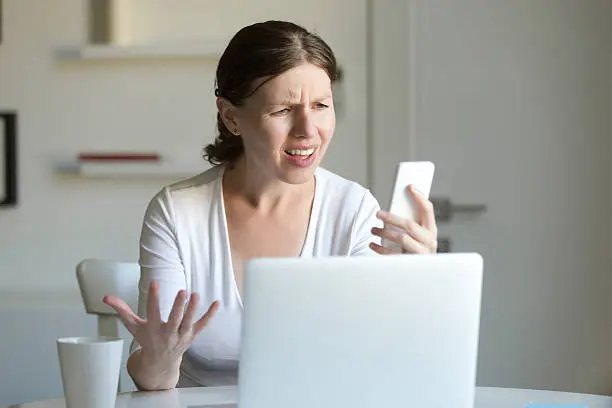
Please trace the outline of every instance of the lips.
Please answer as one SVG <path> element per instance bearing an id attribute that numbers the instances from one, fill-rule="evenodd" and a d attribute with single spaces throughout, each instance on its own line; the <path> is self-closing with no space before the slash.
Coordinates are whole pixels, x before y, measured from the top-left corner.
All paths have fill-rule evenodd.
<path id="1" fill-rule="evenodd" d="M 284 149 L 286 160 L 291 164 L 297 167 L 302 168 L 310 167 L 314 162 L 316 156 L 317 148 L 313 146 L 301 146 L 296 148 Z"/>
<path id="2" fill-rule="evenodd" d="M 297 146 L 299 147 L 295 147 L 289 148 L 284 150 L 286 154 L 293 156 L 303 157 L 307 157 L 313 154 L 317 147 L 313 146 Z"/>

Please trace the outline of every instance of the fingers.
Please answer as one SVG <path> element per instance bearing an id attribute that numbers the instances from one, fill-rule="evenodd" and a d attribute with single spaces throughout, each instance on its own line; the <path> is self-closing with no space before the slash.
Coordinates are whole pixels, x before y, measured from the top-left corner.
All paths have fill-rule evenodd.
<path id="1" fill-rule="evenodd" d="M 372 234 L 393 242 L 401 246 L 403 251 L 409 253 L 435 253 L 437 250 L 437 228 L 433 204 L 424 195 L 419 192 L 411 185 L 409 191 L 417 205 L 420 224 L 413 220 L 406 218 L 384 211 L 379 211 L 376 216 L 384 222 L 384 228 L 372 228 Z"/>
<path id="2" fill-rule="evenodd" d="M 115 296 L 106 296 L 103 298 L 103 302 L 113 308 L 119 315 L 122 322 L 128 331 L 134 336 L 136 332 L 137 326 L 145 323 L 145 320 L 141 318 L 135 313 L 131 309 L 127 303 L 120 298 Z"/>
<path id="3" fill-rule="evenodd" d="M 369 246 L 371 249 L 381 255 L 388 255 L 399 254 L 399 253 L 391 249 L 372 242 Z"/>
<path id="4" fill-rule="evenodd" d="M 434 207 L 431 201 L 429 200 L 411 184 L 408 189 L 413 198 L 417 204 L 419 216 L 420 224 L 427 229 L 435 233 L 437 230 Z"/>
<path id="5" fill-rule="evenodd" d="M 429 239 L 421 241 L 423 240 L 416 239 L 408 233 L 388 227 L 382 228 L 373 228 L 371 233 L 393 242 L 399 245 L 404 253 L 429 253 L 431 245 L 427 245 L 424 243 L 429 243 Z M 426 233 L 420 232 L 419 233 L 424 235 Z M 419 225 L 418 229 L 422 229 Z"/>
<path id="6" fill-rule="evenodd" d="M 426 247 L 431 248 L 435 245 L 436 237 L 433 233 L 411 220 L 406 220 L 407 227 L 403 230 L 399 230 L 396 228 L 391 227 L 387 225 L 383 228 L 372 228 L 371 232 L 375 235 L 392 241 L 401 246 L 405 238 L 406 233 L 417 242 L 422 244 Z"/>
<path id="7" fill-rule="evenodd" d="M 192 329 L 192 325 L 194 314 L 199 302 L 199 293 L 192 293 L 190 297 L 189 303 L 187 309 L 181 322 L 179 328 L 179 333 L 184 334 Z"/>
<path id="8" fill-rule="evenodd" d="M 382 228 L 375 227 L 371 229 L 372 234 L 393 242 L 397 244 L 401 245 L 403 238 L 406 234 L 403 230 L 399 230 L 392 227 L 386 226 Z"/>
<path id="9" fill-rule="evenodd" d="M 161 324 L 161 321 L 159 305 L 159 284 L 155 281 L 151 281 L 149 287 L 147 306 L 147 319 L 149 323 L 157 324 Z"/>
<path id="10" fill-rule="evenodd" d="M 416 240 L 423 243 L 427 246 L 436 239 L 435 233 L 423 227 L 414 221 L 409 219 L 402 218 L 394 214 L 382 211 L 380 211 L 378 215 L 379 219 L 383 220 L 385 225 L 383 229 L 379 228 L 372 228 L 372 234 L 389 239 L 398 244 L 401 244 L 404 233 L 408 233 L 410 235 Z M 401 227 L 401 231 L 397 229 Z"/>
<path id="11" fill-rule="evenodd" d="M 177 295 L 174 302 L 170 315 L 168 319 L 167 326 L 172 330 L 177 330 L 183 319 L 184 312 L 185 308 L 185 303 L 187 295 L 185 290 L 180 290 Z"/>
<path id="12" fill-rule="evenodd" d="M 208 310 L 193 326 L 194 335 L 196 335 L 200 332 L 207 326 L 209 321 L 213 318 L 217 311 L 220 305 L 218 301 L 214 301 L 210 306 Z"/>
<path id="13" fill-rule="evenodd" d="M 383 221 L 385 225 L 391 225 L 399 228 L 403 230 L 407 230 L 410 226 L 410 223 L 415 223 L 410 220 L 389 212 L 381 210 L 377 212 L 377 218 Z"/>
<path id="14" fill-rule="evenodd" d="M 403 252 L 408 253 L 419 254 L 423 254 L 432 252 L 436 252 L 430 250 L 430 247 L 419 241 L 407 234 L 404 234 L 403 238 L 400 244 L 402 248 Z"/>

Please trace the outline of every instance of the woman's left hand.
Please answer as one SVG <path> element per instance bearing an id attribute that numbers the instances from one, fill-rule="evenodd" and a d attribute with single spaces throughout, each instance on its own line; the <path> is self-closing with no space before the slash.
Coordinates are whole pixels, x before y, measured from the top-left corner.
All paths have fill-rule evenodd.
<path id="1" fill-rule="evenodd" d="M 433 204 L 420 193 L 409 185 L 408 190 L 417 205 L 415 213 L 415 220 L 406 219 L 390 213 L 386 211 L 379 211 L 376 217 L 384 222 L 384 228 L 372 228 L 373 234 L 387 240 L 395 243 L 401 248 L 401 252 L 373 243 L 369 245 L 374 251 L 382 255 L 404 253 L 417 253 L 424 254 L 437 252 L 437 228 Z"/>

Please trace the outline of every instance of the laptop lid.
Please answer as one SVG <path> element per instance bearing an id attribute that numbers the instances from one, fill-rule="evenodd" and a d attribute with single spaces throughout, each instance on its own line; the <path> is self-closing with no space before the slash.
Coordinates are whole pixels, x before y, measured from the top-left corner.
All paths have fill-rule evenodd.
<path id="1" fill-rule="evenodd" d="M 238 385 L 239 408 L 405 407 L 433 408 L 473 406 L 476 376 L 483 262 L 479 254 L 452 254 L 391 256 L 272 259 L 257 259 L 248 263 L 245 270 L 244 321 Z"/>

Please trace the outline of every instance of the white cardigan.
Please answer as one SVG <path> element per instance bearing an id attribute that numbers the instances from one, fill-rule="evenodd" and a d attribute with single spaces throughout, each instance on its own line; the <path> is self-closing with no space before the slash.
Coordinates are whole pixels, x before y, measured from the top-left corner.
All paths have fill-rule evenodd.
<path id="1" fill-rule="evenodd" d="M 154 279 L 160 283 L 160 310 L 163 321 L 167 320 L 177 292 L 182 289 L 200 294 L 201 302 L 194 318 L 198 319 L 215 299 L 221 302 L 218 312 L 184 355 L 181 367 L 179 386 L 207 386 L 236 384 L 242 323 L 242 302 L 234 279 L 221 183 L 225 167 L 218 166 L 196 176 L 165 187 L 150 201 L 145 213 L 140 242 L 140 254 L 141 278 L 139 286 L 139 315 L 146 317 L 147 292 L 150 281 Z M 375 216 L 380 206 L 368 189 L 321 168 L 315 170 L 316 186 L 310 221 L 301 257 L 372 255 L 376 253 L 369 248 L 370 241 L 380 243 L 379 238 L 371 234 L 371 228 L 380 224 Z M 140 346 L 133 341 L 131 351 L 137 350 Z"/>

